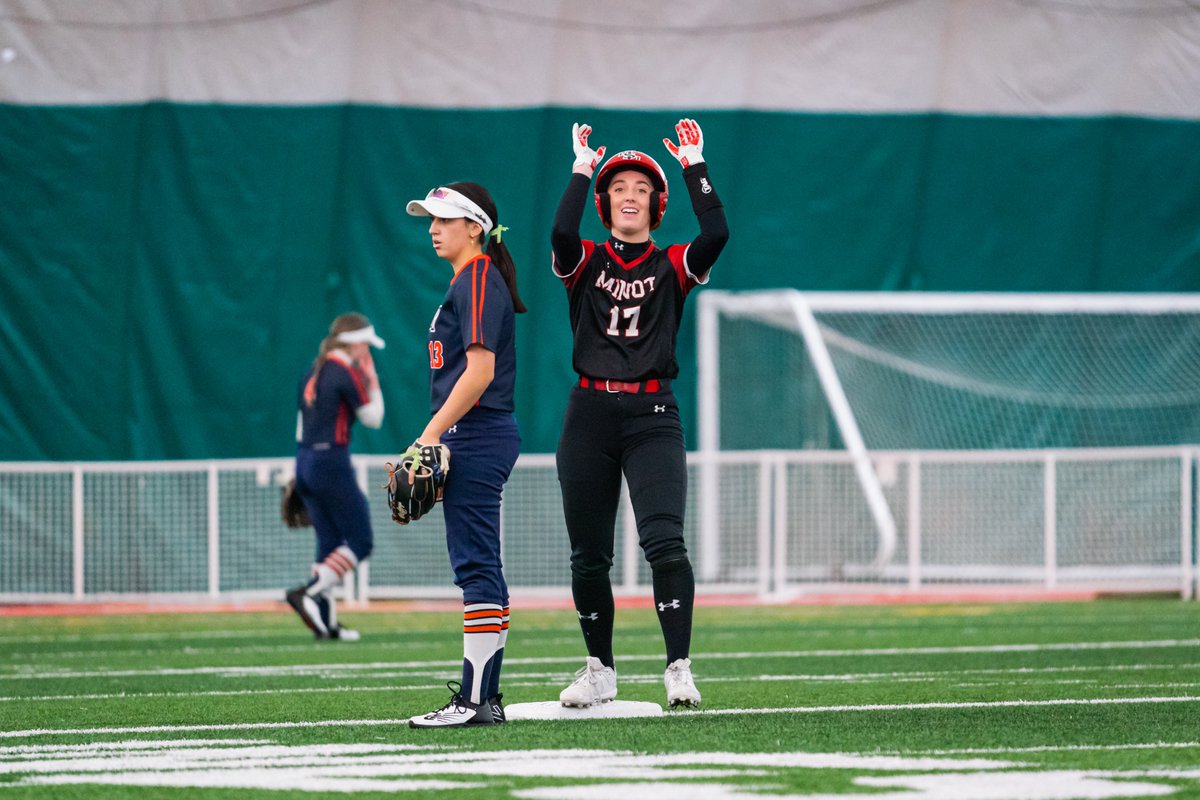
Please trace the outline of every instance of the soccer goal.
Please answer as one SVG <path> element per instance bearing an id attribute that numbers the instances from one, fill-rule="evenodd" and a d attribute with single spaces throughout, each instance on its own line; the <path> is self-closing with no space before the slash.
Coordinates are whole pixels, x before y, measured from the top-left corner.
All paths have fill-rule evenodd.
<path id="1" fill-rule="evenodd" d="M 721 461 L 731 451 L 770 451 L 776 454 L 771 497 L 773 588 L 783 590 L 815 582 L 866 580 L 922 585 L 933 582 L 995 582 L 1139 590 L 1172 588 L 1194 595 L 1195 465 L 1200 439 L 1200 297 L 1190 295 L 867 293 L 809 293 L 783 290 L 739 293 L 703 291 L 698 311 L 700 570 L 710 577 L 721 573 Z"/>

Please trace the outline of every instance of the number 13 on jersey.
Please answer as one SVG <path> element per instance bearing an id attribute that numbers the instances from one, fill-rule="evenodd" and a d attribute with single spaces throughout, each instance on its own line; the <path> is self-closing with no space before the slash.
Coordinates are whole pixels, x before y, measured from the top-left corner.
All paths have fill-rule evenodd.
<path id="1" fill-rule="evenodd" d="M 434 340 L 428 342 L 429 360 L 431 369 L 441 369 L 444 365 L 443 350 L 442 341 Z"/>

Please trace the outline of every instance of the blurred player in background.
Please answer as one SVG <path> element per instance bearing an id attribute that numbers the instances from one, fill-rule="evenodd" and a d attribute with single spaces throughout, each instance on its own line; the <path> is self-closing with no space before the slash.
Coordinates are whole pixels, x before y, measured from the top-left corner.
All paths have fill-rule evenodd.
<path id="1" fill-rule="evenodd" d="M 369 428 L 380 428 L 384 414 L 384 403 L 370 348 L 386 346 L 365 315 L 353 312 L 337 316 L 322 342 L 316 359 L 301 379 L 298 394 L 296 486 L 316 533 L 316 556 L 310 581 L 287 592 L 285 598 L 318 639 L 358 640 L 358 633 L 338 623 L 334 590 L 349 572 L 370 555 L 373 547 L 373 535 L 366 499 L 356 480 L 350 457 L 350 430 L 356 419 Z"/>
<path id="2" fill-rule="evenodd" d="M 432 217 L 429 230 L 435 253 L 454 269 L 444 300 L 433 315 L 427 342 L 431 380 L 431 419 L 413 446 L 446 445 L 450 453 L 443 500 L 449 558 L 464 601 L 464 657 L 461 685 L 448 684 L 453 696 L 443 708 L 410 720 L 411 727 L 424 728 L 498 724 L 505 721 L 499 683 L 509 621 L 508 592 L 500 557 L 500 508 L 502 491 L 518 456 L 520 439 L 515 418 L 513 396 L 516 368 L 514 314 L 526 311 L 517 291 L 515 264 L 503 242 L 496 206 L 486 188 L 474 183 L 460 182 L 431 190 L 424 200 L 415 200 L 406 205 L 409 215 Z"/>
<path id="3" fill-rule="evenodd" d="M 573 173 L 556 212 L 551 237 L 554 274 L 566 285 L 573 338 L 573 368 L 580 377 L 569 398 L 557 452 L 557 467 L 570 543 L 573 598 L 588 652 L 585 665 L 559 697 L 563 706 L 584 707 L 614 699 L 617 693 L 613 647 L 614 601 L 610 578 L 622 472 L 628 484 L 641 546 L 652 570 L 654 600 L 666 648 L 665 688 L 669 707 L 700 705 L 701 697 L 691 674 L 690 649 L 695 582 L 683 536 L 686 484 L 685 446 L 677 405 L 669 383 L 679 373 L 674 350 L 685 299 L 693 287 L 707 282 L 710 270 L 729 237 L 723 207 L 712 186 L 702 154 L 703 137 L 695 120 L 683 119 L 675 127 L 680 142 L 662 141 L 679 162 L 701 233 L 689 244 L 659 248 L 650 236 L 660 223 L 668 201 L 668 181 L 661 167 L 647 153 L 626 150 L 611 157 L 596 175 L 594 198 L 602 223 L 612 234 L 603 244 L 581 239 L 579 229 L 593 173 L 605 150 L 587 145 L 591 127 L 575 124 L 571 135 L 575 153 Z"/>

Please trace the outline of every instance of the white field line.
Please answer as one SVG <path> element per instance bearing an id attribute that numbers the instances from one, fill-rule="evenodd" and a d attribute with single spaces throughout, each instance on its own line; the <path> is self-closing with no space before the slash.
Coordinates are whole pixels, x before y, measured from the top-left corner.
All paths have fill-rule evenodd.
<path id="1" fill-rule="evenodd" d="M 740 708 L 682 711 L 671 711 L 666 718 L 682 718 L 694 716 L 867 712 L 943 709 L 978 709 L 1023 707 L 1128 705 L 1200 702 L 1200 696 L 1180 696 L 1174 697 L 1098 698 L 961 702 L 945 702 L 824 706 L 805 706 L 778 708 Z M 96 735 L 177 732 L 252 730 L 334 727 L 352 726 L 357 727 L 407 725 L 408 718 L 372 720 L 367 719 L 167 726 L 148 726 L 58 729 L 37 729 L 0 731 L 0 739 L 69 735 Z"/>
<path id="2" fill-rule="evenodd" d="M 1143 664 L 1111 665 L 1000 669 L 842 674 L 768 674 L 733 676 L 708 676 L 700 678 L 701 684 L 767 682 L 868 684 L 875 683 L 945 683 L 952 688 L 966 688 L 1023 686 L 1092 685 L 1099 680 L 1045 680 L 1042 675 L 1062 672 L 1099 671 L 1109 673 L 1117 671 L 1200 669 L 1200 664 L 1147 665 Z M 431 684 L 391 684 L 370 686 L 356 685 L 289 688 L 191 691 L 124 692 L 15 696 L 0 697 L 0 702 L 76 702 L 84 700 L 227 697 L 268 695 L 424 691 L 441 689 L 444 683 Z M 571 677 L 565 672 L 514 672 L 503 682 L 506 688 L 532 688 L 558 685 Z M 1144 683 L 1104 684 L 1107 689 L 1135 689 L 1196 688 L 1200 682 L 1173 682 L 1169 683 Z M 1018 681 L 952 682 L 954 678 L 972 674 L 1013 675 L 1031 679 Z M 662 679 L 659 673 L 622 674 L 619 680 L 623 684 L 656 684 Z M 371 678 L 388 677 L 442 677 L 446 672 L 372 673 Z"/>
<path id="3" fill-rule="evenodd" d="M 1200 702 L 1200 696 L 1181 696 L 1122 698 L 1091 698 L 1028 700 L 943 702 L 910 703 L 902 704 L 871 704 L 847 706 L 817 706 L 749 709 L 710 709 L 673 711 L 670 716 L 803 713 L 860 712 L 910 710 L 1000 708 L 1058 706 L 1088 706 L 1183 703 Z"/>
<path id="4" fill-rule="evenodd" d="M 352 726 L 392 726 L 407 725 L 410 718 L 406 717 L 401 719 L 345 720 L 245 723 L 225 724 L 141 726 L 123 727 L 61 729 L 34 729 L 19 731 L 0 731 L 0 739 L 45 736 L 74 735 L 94 735 L 217 731 L 266 730 L 308 728 L 322 728 Z"/>
<path id="5" fill-rule="evenodd" d="M 1160 649 L 1200 647 L 1200 639 L 1157 640 L 946 646 L 903 648 L 875 648 L 832 650 L 803 650 L 758 652 L 704 653 L 693 655 L 693 661 L 786 658 L 889 656 L 1044 652 L 1134 649 Z M 421 669 L 461 666 L 461 658 L 431 661 L 379 662 L 344 664 L 317 664 L 274 666 L 224 666 L 135 670 L 55 671 L 42 665 L 38 669 L 0 675 L 0 680 L 56 679 L 61 678 L 150 676 L 211 674 L 238 675 L 320 674 L 324 671 L 346 672 L 391 669 Z M 505 666 L 574 663 L 580 661 L 580 655 L 549 657 L 505 658 Z M 620 662 L 662 661 L 662 654 L 621 655 Z"/>
<path id="6" fill-rule="evenodd" d="M 41 756 L 52 758 L 64 754 L 73 755 L 84 753 L 126 752 L 130 750 L 146 750 L 188 747 L 216 747 L 220 746 L 237 747 L 256 745 L 267 746 L 276 743 L 270 739 L 206 739 L 175 739 L 155 741 L 149 740 L 125 740 L 113 742 L 95 742 L 65 745 L 56 744 L 46 745 L 12 745 L 0 747 L 0 757 L 19 755 Z"/>
<path id="7" fill-rule="evenodd" d="M 79 644 L 104 643 L 124 643 L 179 642 L 186 645 L 193 640 L 205 640 L 205 644 L 212 644 L 213 652 L 225 652 L 220 646 L 224 640 L 251 640 L 258 641 L 274 639 L 282 640 L 279 646 L 291 649 L 293 645 L 310 648 L 325 646 L 338 647 L 337 643 L 330 644 L 314 643 L 311 634 L 301 625 L 297 624 L 295 631 L 232 630 L 218 631 L 174 631 L 83 634 L 79 633 L 11 636 L 0 635 L 0 648 L 10 650 L 20 645 L 75 643 Z M 408 631 L 399 627 L 391 631 L 371 633 L 372 640 L 382 636 L 405 640 L 424 640 L 435 641 L 444 639 L 449 629 Z M 21 654 L 39 656 L 67 654 L 72 655 L 95 654 L 90 651 L 42 651 Z M 545 641 L 569 645 L 579 642 L 578 634 Z M 829 636 L 839 632 L 831 629 Z M 161 652 L 161 650 L 135 652 Z"/>
<path id="8" fill-rule="evenodd" d="M 384 692 L 415 691 L 426 691 L 445 688 L 444 683 L 426 685 L 340 686 L 333 686 L 287 689 L 227 690 L 221 690 L 186 692 L 126 692 L 98 694 L 52 695 L 0 698 L 0 702 L 26 701 L 31 702 L 75 702 L 85 700 L 94 700 L 172 698 L 234 697 L 245 696 Z M 505 682 L 505 687 L 516 686 L 541 686 L 546 684 L 542 682 L 534 683 Z"/>
<path id="9" fill-rule="evenodd" d="M 265 638 L 296 639 L 304 636 L 306 641 L 294 644 L 266 645 L 244 650 L 268 652 L 276 649 L 289 651 L 312 648 L 302 627 L 294 634 L 275 632 L 264 634 L 263 630 L 216 630 L 109 633 L 80 633 L 8 636 L 0 635 L 0 651 L 16 657 L 43 659 L 47 657 L 93 657 L 96 651 L 17 651 L 21 645 L 79 643 L 161 642 L 199 640 L 210 640 L 214 645 L 212 652 L 230 652 L 220 646 L 223 640 L 261 640 Z M 864 622 L 849 622 L 835 627 L 821 626 L 805 627 L 803 635 L 811 639 L 845 635 L 846 631 L 892 632 L 909 635 L 914 629 L 913 625 Z M 1079 618 L 1069 627 L 1085 630 L 1096 625 L 1145 624 L 1145 617 L 1124 616 Z M 390 633 L 403 634 L 405 641 L 425 639 L 438 641 L 444 638 L 445 630 L 404 631 L 398 627 Z M 573 646 L 579 643 L 578 634 L 538 640 L 541 644 Z M 714 640 L 728 639 L 738 641 L 744 638 L 745 633 L 730 631 L 709 631 L 705 637 Z M 1063 626 L 1030 622 L 1021 626 L 1026 630 L 1044 629 L 1052 633 L 1061 633 Z M 162 654 L 162 650 L 121 651 L 125 654 Z M 970 618 L 957 616 L 951 618 L 958 620 Z M 805 625 L 805 620 L 798 620 L 797 624 Z M 934 619 L 946 619 L 951 617 L 938 616 Z M 373 639 L 381 634 L 372 632 Z"/>
<path id="10" fill-rule="evenodd" d="M 48 761 L 72 760 L 82 755 L 95 754 L 104 759 L 117 755 L 116 762 L 125 761 L 118 757 L 123 754 L 135 754 L 140 757 L 154 757 L 154 751 L 161 750 L 181 751 L 192 748 L 207 751 L 204 755 L 220 756 L 231 752 L 239 755 L 273 759 L 294 754 L 297 746 L 279 744 L 272 739 L 180 739 L 158 740 L 126 740 L 118 742 L 94 742 L 83 744 L 64 744 L 0 746 L 0 773 L 4 772 L 3 763 L 19 760 Z M 315 743 L 301 746 L 309 757 L 324 757 L 379 753 L 408 753 L 418 757 L 429 755 L 435 758 L 443 754 L 448 758 L 454 758 L 449 751 L 460 749 L 453 746 L 379 743 Z"/>
<path id="11" fill-rule="evenodd" d="M 8 647 L 19 644 L 54 643 L 73 642 L 81 643 L 100 642 L 137 642 L 199 639 L 206 640 L 245 639 L 263 639 L 264 633 L 260 630 L 204 630 L 200 631 L 147 631 L 120 633 L 100 633 L 90 634 L 84 633 L 62 634 L 28 635 L 6 637 L 0 635 L 0 646 Z M 286 635 L 280 631 L 277 635 L 281 637 Z"/>
<path id="12" fill-rule="evenodd" d="M 1036 686 L 1054 687 L 1061 686 L 1100 686 L 1107 690 L 1128 689 L 1188 689 L 1200 687 L 1200 681 L 1155 682 L 1110 684 L 1097 679 L 1095 680 L 1058 680 L 1007 682 L 994 681 L 990 682 L 955 682 L 946 684 L 948 688 L 969 689 L 980 689 L 1009 688 L 1015 686 L 1031 687 Z M 915 681 L 900 680 L 899 683 L 910 683 Z"/>
<path id="13" fill-rule="evenodd" d="M 288 644 L 268 645 L 197 647 L 184 644 L 179 647 L 108 650 L 75 650 L 69 651 L 17 650 L 0 641 L 0 651 L 4 656 L 0 668 L 21 669 L 26 664 L 34 665 L 27 669 L 39 668 L 48 661 L 65 662 L 72 660 L 94 660 L 98 654 L 115 655 L 130 659 L 145 658 L 161 659 L 165 657 L 185 655 L 189 657 L 257 656 L 311 654 L 315 645 L 309 641 Z M 810 657 L 865 654 L 872 655 L 937 654 L 941 652 L 975 652 L 969 645 L 963 649 L 949 649 L 925 648 L 924 650 L 897 648 L 892 651 L 851 651 L 819 650 L 805 651 L 799 655 Z M 577 637 L 550 640 L 539 640 L 539 645 L 573 648 L 580 643 Z M 446 639 L 443 633 L 426 640 L 428 647 L 435 647 Z M 993 652 L 1021 652 L 1020 646 L 999 645 Z M 1086 643 L 1069 643 L 1057 649 L 1089 649 Z M 1146 645 L 1151 646 L 1188 646 L 1187 641 L 1174 645 Z M 763 656 L 782 655 L 794 655 L 790 653 L 764 653 Z M 419 643 L 419 638 L 406 639 L 406 644 Z M 649 659 L 653 656 L 628 656 L 633 659 Z M 342 646 L 335 644 L 327 648 L 332 651 Z M 1120 643 L 1108 643 L 1109 647 L 1120 646 Z"/>
<path id="14" fill-rule="evenodd" d="M 1178 742 L 1159 742 L 1148 743 L 1113 744 L 1099 745 L 1049 745 L 1018 747 L 979 748 L 897 751 L 890 751 L 893 755 L 914 756 L 995 755 L 1048 752 L 1098 752 L 1132 750 L 1184 749 L 1200 748 L 1200 741 Z"/>
<path id="15" fill-rule="evenodd" d="M 263 630 L 228 629 L 224 630 L 205 629 L 193 631 L 149 631 L 97 633 L 32 634 L 28 635 L 0 636 L 0 649 L 10 650 L 19 645 L 45 643 L 51 644 L 105 642 L 145 642 L 183 640 L 234 640 L 241 639 L 260 640 L 264 638 Z M 832 627 L 815 619 L 813 627 L 804 627 L 805 636 L 812 638 L 844 635 L 848 631 L 893 632 L 908 634 L 915 630 L 914 625 L 901 623 L 878 623 L 869 621 L 847 622 Z M 1086 630 L 1097 625 L 1145 624 L 1145 616 L 1123 615 L 1111 616 L 1078 617 L 1068 627 Z M 444 637 L 445 630 L 421 630 L 409 632 L 398 627 L 392 632 L 404 635 L 405 639 L 427 637 L 438 639 Z M 937 620 L 965 620 L 977 616 L 993 622 L 998 618 L 992 614 L 974 615 L 956 613 L 931 617 Z M 1025 630 L 1041 628 L 1051 632 L 1061 632 L 1064 626 L 1039 623 L 1035 620 L 1021 623 Z M 744 633 L 729 631 L 711 631 L 705 635 L 711 639 L 743 639 Z M 573 645 L 579 642 L 578 634 L 539 641 L 546 643 Z M 306 632 L 302 625 L 293 635 L 282 631 L 267 634 L 265 638 L 303 636 Z M 805 625 L 807 621 L 800 618 L 795 624 Z M 60 654 L 40 652 L 38 656 Z"/>
<path id="16" fill-rule="evenodd" d="M 190 657 L 204 656 L 261 655 L 303 653 L 312 653 L 315 647 L 326 647 L 333 650 L 344 646 L 336 643 L 323 644 L 307 641 L 284 645 L 269 645 L 203 648 L 184 645 L 178 648 L 165 648 L 98 651 L 94 650 L 66 651 L 34 651 L 10 654 L 5 656 L 10 662 L 23 661 L 42 663 L 49 659 L 94 659 L 100 653 L 128 658 L 159 658 L 186 654 Z"/>

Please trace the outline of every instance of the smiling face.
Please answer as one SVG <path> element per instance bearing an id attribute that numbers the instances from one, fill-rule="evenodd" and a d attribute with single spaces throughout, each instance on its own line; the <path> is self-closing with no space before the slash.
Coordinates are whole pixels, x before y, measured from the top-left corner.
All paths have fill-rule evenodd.
<path id="1" fill-rule="evenodd" d="M 650 215 L 650 201 L 653 188 L 649 178 L 643 173 L 637 170 L 622 170 L 613 176 L 608 186 L 609 212 L 612 223 L 612 233 L 624 241 L 635 242 L 646 241 L 649 237 L 651 220 Z"/>
<path id="2" fill-rule="evenodd" d="M 429 230 L 433 246 L 438 256 L 450 262 L 457 270 L 471 258 L 482 252 L 478 238 L 484 229 L 479 223 L 463 218 L 448 219 L 432 216 Z"/>

